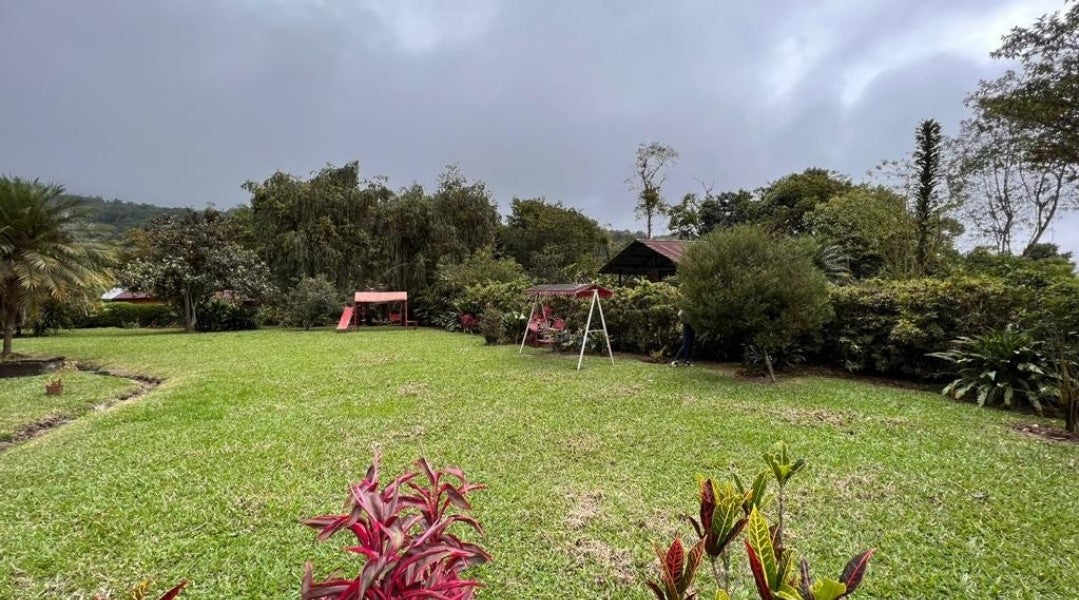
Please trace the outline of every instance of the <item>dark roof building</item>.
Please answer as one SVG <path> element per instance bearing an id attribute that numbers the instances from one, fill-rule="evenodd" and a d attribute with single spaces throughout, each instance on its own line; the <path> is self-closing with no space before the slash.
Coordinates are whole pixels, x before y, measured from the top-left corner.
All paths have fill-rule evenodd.
<path id="1" fill-rule="evenodd" d="M 689 242 L 681 240 L 665 240 L 637 239 L 632 242 L 600 269 L 600 273 L 624 275 L 635 275 L 648 277 L 650 280 L 657 281 L 674 274 Z"/>

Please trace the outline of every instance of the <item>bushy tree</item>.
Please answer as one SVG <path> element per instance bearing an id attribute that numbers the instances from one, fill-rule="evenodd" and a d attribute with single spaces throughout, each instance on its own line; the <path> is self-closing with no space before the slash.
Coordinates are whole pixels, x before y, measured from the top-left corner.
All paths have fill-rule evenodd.
<path id="1" fill-rule="evenodd" d="M 1067 10 L 1044 15 L 1029 27 L 1017 27 L 1004 37 L 1002 46 L 992 55 L 996 58 L 1019 62 L 1020 70 L 1010 70 L 987 87 L 989 92 L 978 97 L 977 101 L 987 113 L 1009 122 L 1024 133 L 1032 142 L 1029 149 L 1032 159 L 1045 165 L 1062 165 L 1079 166 L 1079 87 L 1079 3 L 1072 2 Z"/>
<path id="2" fill-rule="evenodd" d="M 838 173 L 820 168 L 809 168 L 802 172 L 788 175 L 779 179 L 760 190 L 760 200 L 748 207 L 751 221 L 777 233 L 795 235 L 809 232 L 804 217 L 818 206 L 838 195 L 850 190 L 852 185 L 846 177 Z"/>
<path id="3" fill-rule="evenodd" d="M 378 276 L 374 273 L 380 266 L 370 259 L 378 247 L 376 232 L 376 211 L 392 194 L 381 181 L 365 182 L 360 179 L 358 162 L 352 162 L 340 167 L 328 166 L 307 180 L 279 171 L 261 183 L 249 181 L 243 186 L 251 195 L 251 211 L 250 220 L 258 255 L 269 268 L 274 281 L 279 287 L 287 288 L 302 278 L 324 274 L 340 289 L 355 288 Z"/>
<path id="4" fill-rule="evenodd" d="M 576 209 L 549 202 L 542 198 L 513 199 L 506 224 L 500 231 L 499 236 L 503 249 L 533 276 L 543 281 L 574 278 L 576 273 L 594 273 L 605 256 L 604 251 L 608 242 L 608 236 L 597 222 Z"/>
<path id="5" fill-rule="evenodd" d="M 835 197 L 814 209 L 806 218 L 809 227 L 823 244 L 839 246 L 848 261 L 851 275 L 858 279 L 880 276 L 902 279 L 916 274 L 916 226 L 907 209 L 905 198 L 883 187 L 858 186 Z"/>
<path id="6" fill-rule="evenodd" d="M 121 275 L 122 284 L 135 291 L 147 292 L 173 304 L 180 313 L 186 331 L 195 331 L 198 324 L 198 306 L 208 302 L 215 293 L 227 291 L 236 297 L 260 300 L 269 292 L 269 275 L 266 267 L 254 253 L 229 240 L 225 235 L 223 214 L 208 208 L 204 211 L 188 210 L 178 215 L 156 218 L 146 229 L 147 246 L 127 265 Z"/>
<path id="7" fill-rule="evenodd" d="M 92 228 L 86 224 L 84 209 L 78 199 L 62 196 L 64 187 L 16 178 L 0 177 L 0 322 L 3 332 L 2 358 L 10 358 L 18 320 L 50 301 L 63 303 L 99 293 L 108 282 L 113 253 L 109 247 L 97 241 Z"/>
<path id="8" fill-rule="evenodd" d="M 683 299 L 682 305 L 690 323 L 701 332 L 732 339 L 744 340 L 761 350 L 770 376 L 774 380 L 770 353 L 794 342 L 798 337 L 816 331 L 830 315 L 827 280 L 806 251 L 805 245 L 754 226 L 740 226 L 711 233 L 689 247 L 679 269 Z"/>
<path id="9" fill-rule="evenodd" d="M 307 330 L 314 326 L 324 325 L 329 322 L 342 305 L 342 296 L 328 279 L 322 275 L 314 277 L 305 277 L 288 292 L 285 301 L 284 310 L 287 322 L 295 326 L 300 326 Z"/>

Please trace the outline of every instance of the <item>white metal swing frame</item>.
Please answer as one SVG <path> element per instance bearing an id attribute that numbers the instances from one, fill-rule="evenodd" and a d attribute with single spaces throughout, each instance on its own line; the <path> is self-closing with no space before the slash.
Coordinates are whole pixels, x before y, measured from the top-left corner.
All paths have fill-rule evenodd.
<path id="1" fill-rule="evenodd" d="M 576 370 L 580 370 L 583 363 L 583 358 L 589 335 L 593 333 L 603 332 L 610 360 L 614 365 L 614 359 L 600 297 L 599 290 L 595 288 L 593 292 L 588 316 L 585 327 Z M 529 332 L 529 327 L 536 312 L 537 307 L 546 299 L 537 297 L 533 302 L 526 325 L 524 334 L 520 345 L 519 354 L 523 354 Z M 591 329 L 593 315 L 597 308 L 602 329 Z"/>

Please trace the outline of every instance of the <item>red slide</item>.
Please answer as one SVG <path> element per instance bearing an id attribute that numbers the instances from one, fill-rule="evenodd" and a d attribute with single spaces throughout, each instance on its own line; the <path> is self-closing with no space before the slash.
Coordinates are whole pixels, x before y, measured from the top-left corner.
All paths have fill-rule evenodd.
<path id="1" fill-rule="evenodd" d="M 354 310 L 354 307 L 350 306 L 349 307 L 345 307 L 336 328 L 337 331 L 344 331 L 348 330 L 351 324 Z"/>

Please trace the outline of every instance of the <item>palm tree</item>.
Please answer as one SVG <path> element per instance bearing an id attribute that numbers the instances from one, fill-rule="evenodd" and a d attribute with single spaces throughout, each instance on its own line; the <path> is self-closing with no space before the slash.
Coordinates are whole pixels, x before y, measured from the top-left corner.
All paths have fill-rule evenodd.
<path id="1" fill-rule="evenodd" d="M 84 220 L 85 213 L 79 201 L 63 197 L 63 186 L 0 176 L 0 323 L 3 333 L 2 359 L 10 358 L 15 331 L 20 315 L 25 315 L 46 301 L 67 302 L 100 289 L 108 283 L 108 268 L 112 262 L 112 251 L 108 246 L 95 240 L 92 228 Z"/>

